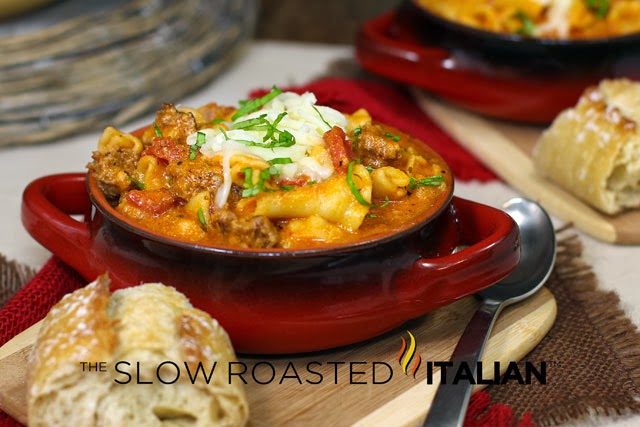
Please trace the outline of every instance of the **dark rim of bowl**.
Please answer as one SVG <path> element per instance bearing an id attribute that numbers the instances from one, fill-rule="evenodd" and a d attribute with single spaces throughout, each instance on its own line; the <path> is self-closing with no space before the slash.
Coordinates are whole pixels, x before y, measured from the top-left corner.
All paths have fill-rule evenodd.
<path id="1" fill-rule="evenodd" d="M 299 258 L 350 254 L 394 241 L 409 235 L 420 230 L 440 216 L 450 204 L 453 197 L 454 187 L 454 179 L 447 164 L 450 183 L 449 190 L 443 203 L 433 212 L 426 217 L 407 228 L 388 235 L 347 245 L 295 250 L 282 249 L 278 250 L 260 249 L 237 249 L 219 246 L 201 245 L 170 238 L 133 225 L 118 214 L 109 204 L 102 191 L 99 198 L 93 194 L 92 188 L 100 191 L 95 180 L 88 171 L 86 181 L 86 189 L 93 205 L 103 216 L 127 231 L 153 241 L 166 245 L 207 254 L 212 254 L 244 258 Z"/>
<path id="2" fill-rule="evenodd" d="M 417 3 L 417 0 L 408 0 L 404 3 L 417 10 L 426 18 L 433 21 L 437 21 L 447 29 L 457 31 L 466 35 L 492 41 L 516 45 L 524 45 L 540 47 L 575 48 L 603 47 L 607 45 L 630 42 L 636 42 L 640 41 L 640 33 L 634 33 L 620 36 L 588 39 L 552 39 L 524 37 L 516 34 L 509 34 L 489 31 L 458 23 L 433 13 L 425 7 Z"/>

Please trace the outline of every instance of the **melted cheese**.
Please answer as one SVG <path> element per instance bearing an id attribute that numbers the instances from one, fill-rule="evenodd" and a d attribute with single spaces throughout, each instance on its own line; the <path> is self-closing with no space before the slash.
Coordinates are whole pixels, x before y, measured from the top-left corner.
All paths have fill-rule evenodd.
<path id="1" fill-rule="evenodd" d="M 572 0 L 551 0 L 546 2 L 549 7 L 547 21 L 536 28 L 535 33 L 536 36 L 554 36 L 561 39 L 565 39 L 569 37 L 570 29 L 570 24 L 569 13 L 572 6 Z"/>
<path id="2" fill-rule="evenodd" d="M 223 174 L 223 183 L 216 193 L 215 199 L 214 201 L 216 206 L 221 207 L 225 205 L 231 190 L 232 181 L 230 167 L 230 160 L 235 151 L 232 150 L 226 150 L 223 154 L 222 158 Z"/>
<path id="3" fill-rule="evenodd" d="M 205 142 L 199 150 L 206 157 L 219 157 L 223 168 L 223 184 L 216 193 L 215 201 L 216 207 L 222 207 L 226 204 L 231 188 L 230 159 L 237 154 L 251 155 L 267 161 L 277 158 L 291 158 L 291 164 L 276 165 L 282 178 L 293 179 L 303 174 L 315 181 L 324 181 L 334 173 L 330 157 L 324 151 L 323 134 L 335 125 L 344 129 L 348 126 L 346 117 L 336 110 L 325 106 L 316 106 L 316 99 L 314 94 L 308 92 L 301 95 L 285 91 L 257 111 L 234 120 L 230 130 L 223 132 L 220 128 L 199 130 L 205 135 Z M 249 141 L 259 144 L 264 144 L 265 131 L 233 129 L 233 124 L 256 118 L 266 114 L 266 119 L 272 124 L 283 111 L 287 113 L 277 126 L 278 130 L 286 130 L 295 137 L 295 144 L 289 147 L 266 148 L 258 146 L 252 146 L 243 141 Z M 197 132 L 188 136 L 186 144 L 193 145 L 197 140 Z"/>

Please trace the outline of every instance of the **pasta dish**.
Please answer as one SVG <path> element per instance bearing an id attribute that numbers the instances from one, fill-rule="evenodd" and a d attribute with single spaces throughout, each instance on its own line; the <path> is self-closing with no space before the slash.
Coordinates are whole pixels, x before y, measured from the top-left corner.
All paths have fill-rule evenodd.
<path id="1" fill-rule="evenodd" d="M 305 248 L 353 243 L 390 234 L 416 223 L 416 219 L 448 197 L 453 181 L 444 162 L 422 142 L 376 121 L 363 108 L 348 115 L 317 103 L 313 93 L 296 94 L 273 87 L 264 97 L 240 102 L 238 109 L 212 103 L 196 109 L 165 104 L 157 113 L 154 124 L 143 131 L 132 134 L 110 127 L 104 130 L 88 168 L 102 191 L 118 212 L 137 225 L 168 237 L 205 245 L 245 248 Z"/>
<path id="2" fill-rule="evenodd" d="M 429 11 L 450 20 L 473 27 L 494 32 L 516 34 L 528 37 L 535 37 L 553 39 L 587 39 L 613 37 L 640 32 L 640 0 L 417 0 L 418 4 Z"/>

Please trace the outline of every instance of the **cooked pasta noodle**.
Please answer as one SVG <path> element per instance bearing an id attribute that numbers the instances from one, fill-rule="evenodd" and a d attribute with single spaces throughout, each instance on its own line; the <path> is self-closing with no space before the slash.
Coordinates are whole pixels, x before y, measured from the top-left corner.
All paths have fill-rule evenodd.
<path id="1" fill-rule="evenodd" d="M 102 152 L 102 153 L 118 151 L 120 149 L 130 150 L 136 153 L 140 153 L 143 147 L 142 142 L 136 137 L 130 134 L 122 132 L 113 127 L 106 127 L 98 143 L 98 151 Z"/>

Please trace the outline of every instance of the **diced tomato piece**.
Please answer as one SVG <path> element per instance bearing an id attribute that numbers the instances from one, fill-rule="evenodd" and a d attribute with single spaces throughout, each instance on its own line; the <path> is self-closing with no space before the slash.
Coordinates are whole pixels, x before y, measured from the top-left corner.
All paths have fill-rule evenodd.
<path id="1" fill-rule="evenodd" d="M 128 192 L 125 197 L 127 201 L 142 210 L 155 215 L 159 215 L 165 212 L 175 205 L 177 199 L 166 190 L 160 190 L 133 190 Z"/>
<path id="2" fill-rule="evenodd" d="M 349 161 L 349 158 L 347 154 L 346 143 L 346 137 L 345 133 L 341 128 L 334 126 L 331 130 L 327 131 L 323 136 L 324 141 L 333 163 L 334 169 L 338 172 L 346 173 Z"/>
<path id="3" fill-rule="evenodd" d="M 350 141 L 346 140 L 344 145 L 345 147 L 347 159 L 351 160 L 352 159 L 356 158 L 356 156 L 354 154 L 354 152 L 353 141 Z"/>
<path id="4" fill-rule="evenodd" d="M 171 138 L 165 137 L 154 137 L 152 144 L 143 151 L 141 155 L 152 155 L 167 163 L 174 161 L 183 161 L 187 159 L 189 155 L 189 147 L 185 144 L 180 144 Z"/>
<path id="5" fill-rule="evenodd" d="M 306 185 L 310 178 L 306 175 L 301 175 L 293 179 L 282 179 L 278 181 L 278 185 L 283 186 L 294 186 L 298 187 Z"/>

